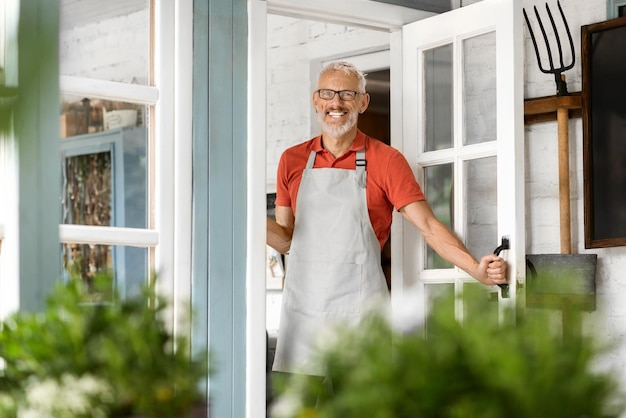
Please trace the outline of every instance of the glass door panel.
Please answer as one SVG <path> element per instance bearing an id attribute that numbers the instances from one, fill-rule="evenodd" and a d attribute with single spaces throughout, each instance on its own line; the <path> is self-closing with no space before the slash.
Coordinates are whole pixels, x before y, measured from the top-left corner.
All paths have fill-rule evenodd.
<path id="1" fill-rule="evenodd" d="M 465 227 L 466 245 L 472 254 L 479 255 L 486 255 L 493 251 L 498 244 L 497 227 L 497 160 L 494 156 L 465 161 L 463 165 L 464 169 L 465 210 Z"/>
<path id="2" fill-rule="evenodd" d="M 423 80 L 424 86 L 425 114 L 423 120 L 425 132 L 424 152 L 450 148 L 453 144 L 453 75 L 452 71 L 453 51 L 452 44 L 448 44 L 430 49 L 424 53 L 424 71 Z"/>
<path id="3" fill-rule="evenodd" d="M 423 189 L 430 205 L 437 218 L 449 228 L 453 228 L 454 221 L 453 198 L 453 163 L 444 164 L 429 166 L 424 168 L 424 174 Z M 427 247 L 425 265 L 427 269 L 452 268 L 451 264 L 443 259 L 429 247 Z"/>
<path id="4" fill-rule="evenodd" d="M 464 145 L 469 145 L 487 142 L 496 140 L 497 127 L 496 122 L 497 109 L 496 104 L 496 80 L 495 31 L 464 39 L 462 43 L 463 59 L 463 103 Z"/>
<path id="5" fill-rule="evenodd" d="M 436 304 L 443 304 L 445 319 L 449 313 L 451 320 L 455 317 L 454 303 L 449 303 L 453 300 L 455 293 L 455 288 L 454 284 L 448 283 L 439 283 L 435 284 L 425 284 L 426 306 L 433 306 Z M 426 332 L 429 338 L 436 338 L 439 332 L 437 322 L 433 321 L 431 317 L 427 316 L 425 326 Z"/>
<path id="6" fill-rule="evenodd" d="M 477 283 L 468 283 L 463 284 L 462 300 L 463 302 L 463 318 L 464 322 L 471 321 L 473 317 L 478 317 L 483 322 L 486 317 L 489 324 L 481 324 L 484 325 L 497 325 L 499 318 L 499 310 L 497 292 L 495 291 L 491 292 L 483 286 Z"/>

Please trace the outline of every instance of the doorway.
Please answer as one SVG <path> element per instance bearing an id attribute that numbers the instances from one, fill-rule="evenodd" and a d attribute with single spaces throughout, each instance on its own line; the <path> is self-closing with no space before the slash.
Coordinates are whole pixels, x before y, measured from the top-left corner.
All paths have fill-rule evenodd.
<path id="1" fill-rule="evenodd" d="M 391 143 L 390 122 L 390 69 L 383 69 L 375 71 L 368 72 L 366 76 L 367 83 L 365 88 L 370 95 L 370 104 L 367 110 L 359 117 L 358 128 L 371 137 L 378 139 L 388 145 Z M 391 236 L 385 244 L 381 253 L 381 263 L 387 282 L 388 289 L 391 290 Z"/>
<path id="2" fill-rule="evenodd" d="M 312 93 L 315 88 L 319 71 L 325 64 L 332 61 L 345 60 L 352 62 L 367 74 L 367 90 L 372 97 L 370 107 L 360 118 L 359 127 L 367 134 L 388 144 L 390 140 L 390 87 L 389 54 L 390 34 L 387 32 L 280 15 L 267 14 L 267 71 L 266 178 L 267 215 L 272 217 L 276 188 L 276 173 L 280 156 L 285 149 L 309 139 L 319 134 L 319 128 L 312 105 Z M 268 347 L 272 358 L 279 326 L 282 301 L 282 283 L 268 266 L 266 285 L 266 328 L 268 332 Z M 386 245 L 387 258 L 381 259 L 386 274 L 391 275 L 390 244 Z M 279 269 L 283 275 L 289 257 L 284 257 Z M 268 262 L 276 263 L 270 255 Z"/>

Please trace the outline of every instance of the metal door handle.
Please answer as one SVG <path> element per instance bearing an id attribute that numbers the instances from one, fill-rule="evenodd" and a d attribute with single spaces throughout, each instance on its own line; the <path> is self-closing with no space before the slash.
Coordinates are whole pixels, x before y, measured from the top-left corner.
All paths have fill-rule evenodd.
<path id="1" fill-rule="evenodd" d="M 494 251 L 494 255 L 499 255 L 502 250 L 507 250 L 510 248 L 509 243 L 509 238 L 507 237 L 502 237 L 501 245 L 498 246 Z M 507 283 L 503 284 L 499 284 L 497 285 L 501 288 L 501 292 L 502 298 L 509 298 L 509 285 L 510 284 Z"/>

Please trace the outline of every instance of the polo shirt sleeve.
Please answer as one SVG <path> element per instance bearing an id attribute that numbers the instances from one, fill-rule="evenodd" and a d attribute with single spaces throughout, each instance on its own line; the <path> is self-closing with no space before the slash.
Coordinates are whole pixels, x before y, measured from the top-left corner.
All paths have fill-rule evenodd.
<path id="1" fill-rule="evenodd" d="M 418 201 L 427 200 L 415 177 L 413 172 L 407 160 L 399 151 L 396 150 L 391 156 L 387 170 L 386 181 L 386 188 L 389 200 L 397 211 L 408 204 Z"/>
<path id="2" fill-rule="evenodd" d="M 275 202 L 276 206 L 282 206 L 291 207 L 291 199 L 289 191 L 289 176 L 287 168 L 287 157 L 285 152 L 280 157 L 277 171 L 276 190 L 276 198 Z"/>

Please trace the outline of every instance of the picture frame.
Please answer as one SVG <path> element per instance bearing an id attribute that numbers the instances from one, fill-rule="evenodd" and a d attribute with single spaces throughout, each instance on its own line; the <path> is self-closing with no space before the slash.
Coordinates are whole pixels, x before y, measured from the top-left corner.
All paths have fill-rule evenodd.
<path id="1" fill-rule="evenodd" d="M 626 246 L 626 79 L 622 76 L 626 71 L 626 15 L 614 19 L 587 25 L 581 26 L 582 84 L 583 165 L 584 181 L 584 230 L 585 248 L 596 248 Z"/>

